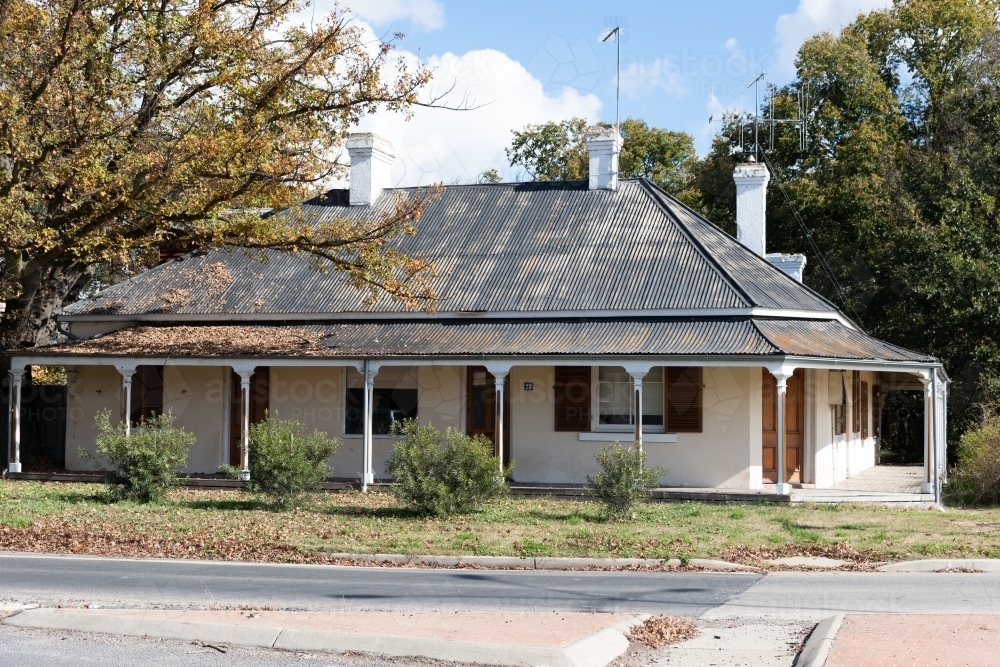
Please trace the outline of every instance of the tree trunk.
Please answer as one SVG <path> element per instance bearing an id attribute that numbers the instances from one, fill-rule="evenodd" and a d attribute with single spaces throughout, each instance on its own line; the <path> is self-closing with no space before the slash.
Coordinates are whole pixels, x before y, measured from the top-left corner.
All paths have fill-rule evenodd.
<path id="1" fill-rule="evenodd" d="M 50 265 L 41 270 L 21 278 L 21 295 L 7 302 L 6 310 L 0 323 L 0 343 L 5 351 L 48 344 L 56 330 L 55 312 L 76 298 L 93 275 L 93 268 L 72 259 Z"/>
<path id="2" fill-rule="evenodd" d="M 55 314 L 58 309 L 75 300 L 92 277 L 95 268 L 72 260 L 51 265 L 33 274 L 21 278 L 21 296 L 7 301 L 5 311 L 0 319 L 0 369 L 0 393 L 4 407 L 0 415 L 0 449 L 5 458 L 0 470 L 6 469 L 9 458 L 8 444 L 10 431 L 9 379 L 10 359 L 9 352 L 47 344 L 52 338 L 56 330 Z"/>

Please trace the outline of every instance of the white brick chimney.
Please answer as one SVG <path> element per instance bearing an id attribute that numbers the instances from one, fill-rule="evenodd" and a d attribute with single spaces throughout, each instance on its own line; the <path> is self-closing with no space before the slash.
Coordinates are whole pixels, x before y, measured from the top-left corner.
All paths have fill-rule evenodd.
<path id="1" fill-rule="evenodd" d="M 383 137 L 373 133 L 355 133 L 348 136 L 345 146 L 350 156 L 350 205 L 371 205 L 383 191 L 391 186 L 391 169 L 395 157 L 391 143 Z"/>
<path id="2" fill-rule="evenodd" d="M 806 259 L 805 255 L 799 254 L 766 253 L 766 192 L 770 177 L 766 165 L 757 163 L 751 155 L 748 162 L 737 165 L 734 173 L 737 195 L 737 240 L 747 248 L 799 282 L 802 282 Z"/>
<path id="3" fill-rule="evenodd" d="M 621 144 L 621 139 L 615 128 L 604 126 L 594 126 L 586 130 L 585 140 L 589 156 L 589 190 L 599 189 L 616 191 L 618 187 L 619 155 Z"/>
<path id="4" fill-rule="evenodd" d="M 766 165 L 755 162 L 751 156 L 750 161 L 737 165 L 734 172 L 734 181 L 736 186 L 737 198 L 736 206 L 737 240 L 746 247 L 759 256 L 764 257 L 766 250 L 766 190 L 770 178 Z"/>

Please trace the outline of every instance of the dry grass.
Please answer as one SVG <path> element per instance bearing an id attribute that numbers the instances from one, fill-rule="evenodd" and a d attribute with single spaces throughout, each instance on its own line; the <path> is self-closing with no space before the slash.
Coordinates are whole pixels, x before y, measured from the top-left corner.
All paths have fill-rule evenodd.
<path id="1" fill-rule="evenodd" d="M 629 638 L 634 642 L 639 643 L 651 649 L 655 649 L 692 638 L 697 632 L 695 626 L 685 618 L 672 616 L 653 616 L 630 630 Z"/>
<path id="2" fill-rule="evenodd" d="M 436 519 L 414 516 L 387 493 L 324 493 L 313 495 L 298 509 L 281 513 L 239 492 L 180 489 L 158 504 L 106 503 L 101 497 L 101 485 L 0 481 L 0 549 L 121 556 L 180 557 L 275 562 L 333 562 L 330 553 L 366 553 L 677 558 L 721 558 L 756 565 L 779 555 L 822 555 L 850 560 L 863 570 L 879 561 L 935 557 L 1000 557 L 1000 510 L 953 510 L 945 512 L 854 505 L 810 506 L 685 503 L 653 503 L 639 506 L 635 522 L 623 524 L 605 522 L 595 502 L 541 498 L 515 498 L 491 503 L 481 514 Z"/>

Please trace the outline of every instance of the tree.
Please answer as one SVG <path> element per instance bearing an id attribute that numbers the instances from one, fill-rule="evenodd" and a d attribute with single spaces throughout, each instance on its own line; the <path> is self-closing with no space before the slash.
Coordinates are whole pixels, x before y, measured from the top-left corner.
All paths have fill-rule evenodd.
<path id="1" fill-rule="evenodd" d="M 1000 400 L 1000 342 L 996 335 L 1000 321 L 1000 211 L 995 207 L 1000 195 L 1000 38 L 997 0 L 897 0 L 892 7 L 862 16 L 836 35 L 825 33 L 807 40 L 798 53 L 796 81 L 774 94 L 775 116 L 794 117 L 798 93 L 805 90 L 809 103 L 809 148 L 801 152 L 796 130 L 783 124 L 777 128 L 774 148 L 761 146 L 773 174 L 767 214 L 769 251 L 806 252 L 810 259 L 805 282 L 830 297 L 874 336 L 940 357 L 954 380 L 948 405 L 951 441 L 981 418 L 982 406 Z M 696 166 L 693 180 L 699 209 L 725 226 L 732 225 L 734 206 L 732 170 L 738 156 L 739 125 L 731 122 L 716 140 L 710 154 Z M 834 274 L 836 284 L 827 277 L 798 220 L 802 219 Z"/>
<path id="2" fill-rule="evenodd" d="M 433 299 L 427 282 L 433 270 L 429 263 L 397 254 L 387 242 L 399 234 L 412 234 L 425 198 L 401 199 L 391 213 L 362 222 L 334 221 L 311 227 L 294 214 L 294 204 L 313 194 L 337 169 L 334 160 L 347 133 L 361 117 L 379 109 L 407 111 L 429 79 L 429 71 L 393 60 L 393 42 L 369 41 L 342 8 L 308 28 L 288 22 L 303 6 L 300 0 L 228 0 L 212 3 L 183 0 L 12 0 L 0 31 L 0 215 L 3 220 L 0 295 L 8 304 L 0 324 L 0 343 L 6 349 L 47 343 L 54 330 L 54 311 L 78 296 L 98 270 L 122 266 L 126 272 L 143 268 L 162 243 L 208 247 L 229 245 L 315 254 L 320 267 L 347 272 L 354 284 L 416 305 Z M 292 207 L 287 215 L 262 218 L 256 208 Z"/>
<path id="3" fill-rule="evenodd" d="M 623 138 L 619 161 L 619 175 L 623 178 L 645 177 L 676 195 L 685 192 L 690 178 L 690 171 L 696 160 L 693 138 L 689 134 L 650 127 L 644 120 L 628 118 L 620 125 Z M 559 180 L 582 180 L 588 177 L 589 169 L 585 135 L 588 122 L 580 117 L 567 120 L 526 126 L 523 131 L 515 131 L 511 146 L 506 152 L 510 165 L 523 168 L 534 180 L 544 181 Z"/>
<path id="4" fill-rule="evenodd" d="M 588 174 L 588 161 L 584 135 L 587 125 L 586 119 L 573 118 L 565 121 L 528 125 L 521 131 L 514 131 L 511 146 L 505 150 L 510 166 L 523 168 L 532 179 L 538 181 L 561 181 L 586 179 Z"/>

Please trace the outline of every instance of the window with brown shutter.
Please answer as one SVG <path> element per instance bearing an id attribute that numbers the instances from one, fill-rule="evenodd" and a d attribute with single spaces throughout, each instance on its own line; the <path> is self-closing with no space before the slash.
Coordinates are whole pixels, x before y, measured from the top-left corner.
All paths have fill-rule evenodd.
<path id="1" fill-rule="evenodd" d="M 872 432 L 877 441 L 880 437 L 881 420 L 880 399 L 880 389 L 879 385 L 874 385 L 872 388 Z"/>
<path id="2" fill-rule="evenodd" d="M 867 382 L 861 381 L 861 405 L 862 409 L 861 422 L 861 434 L 863 440 L 869 437 L 869 424 L 870 408 L 868 392 L 869 386 Z"/>
<path id="3" fill-rule="evenodd" d="M 667 380 L 665 408 L 665 430 L 669 433 L 702 433 L 702 367 L 667 367 Z"/>
<path id="4" fill-rule="evenodd" d="M 554 395 L 555 401 L 555 430 L 563 432 L 587 432 L 591 430 L 591 406 L 592 402 L 591 385 L 591 368 L 586 366 L 580 367 L 555 367 Z"/>
<path id="5" fill-rule="evenodd" d="M 859 371 L 852 371 L 852 433 L 860 433 L 861 429 L 861 384 Z"/>

